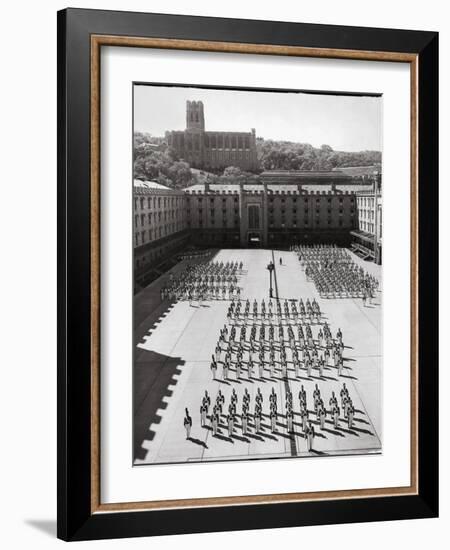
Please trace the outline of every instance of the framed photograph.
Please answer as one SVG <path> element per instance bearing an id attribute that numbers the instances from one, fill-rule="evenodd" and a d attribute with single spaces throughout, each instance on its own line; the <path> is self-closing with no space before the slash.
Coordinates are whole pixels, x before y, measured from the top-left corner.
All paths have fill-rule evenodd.
<path id="1" fill-rule="evenodd" d="M 437 288 L 438 112 L 438 34 L 431 32 L 69 9 L 58 12 L 58 344 L 58 537 L 77 540 L 433 517 L 438 515 L 438 292 Z"/>

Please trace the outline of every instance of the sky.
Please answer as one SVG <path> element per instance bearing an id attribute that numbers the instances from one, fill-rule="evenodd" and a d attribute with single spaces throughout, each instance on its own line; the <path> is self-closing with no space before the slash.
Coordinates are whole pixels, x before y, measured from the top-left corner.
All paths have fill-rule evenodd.
<path id="1" fill-rule="evenodd" d="M 186 100 L 202 100 L 204 104 L 205 131 L 248 131 L 252 128 L 256 128 L 256 135 L 265 139 L 284 140 L 311 144 L 316 147 L 326 144 L 339 151 L 382 150 L 382 97 L 329 95 L 294 92 L 272 92 L 206 89 L 189 87 L 134 85 L 134 130 L 149 133 L 155 136 L 164 136 L 166 130 L 185 130 L 186 121 Z"/>

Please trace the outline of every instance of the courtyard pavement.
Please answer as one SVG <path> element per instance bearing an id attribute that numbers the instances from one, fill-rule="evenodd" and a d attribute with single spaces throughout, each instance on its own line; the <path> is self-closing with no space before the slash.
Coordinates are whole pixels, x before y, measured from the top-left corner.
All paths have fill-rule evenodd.
<path id="1" fill-rule="evenodd" d="M 197 303 L 161 301 L 160 290 L 171 273 L 165 274 L 134 297 L 135 325 L 134 381 L 134 465 L 139 464 L 280 457 L 372 453 L 381 451 L 382 425 L 381 409 L 382 357 L 381 318 L 381 290 L 372 303 L 364 307 L 361 299 L 321 299 L 312 283 L 307 281 L 294 252 L 244 249 L 216 251 L 214 261 L 243 261 L 243 271 L 238 278 L 242 299 L 269 300 L 269 275 L 266 266 L 273 259 L 276 265 L 274 290 L 279 299 L 316 299 L 333 334 L 341 327 L 345 346 L 343 375 L 339 377 L 335 368 L 327 367 L 322 378 L 317 375 L 309 378 L 303 369 L 300 378 L 295 379 L 293 369 L 289 370 L 288 379 L 246 379 L 237 380 L 232 369 L 229 381 L 211 379 L 210 362 L 231 301 L 203 301 L 201 308 Z M 263 395 L 263 413 L 269 413 L 269 393 L 273 387 L 278 397 L 279 413 L 277 431 L 271 434 L 268 416 L 263 416 L 262 431 L 257 435 L 253 429 L 244 437 L 239 422 L 231 438 L 223 422 L 217 435 L 213 436 L 211 427 L 200 427 L 200 406 L 205 390 L 210 394 L 212 407 L 219 388 L 225 396 L 225 414 L 233 387 L 238 395 L 238 415 L 241 409 L 242 396 L 246 387 L 251 396 L 250 413 L 254 411 L 254 396 L 259 387 Z M 316 421 L 311 405 L 313 388 L 318 384 L 326 407 L 333 390 L 338 398 L 343 382 L 347 384 L 356 412 L 354 426 L 350 430 L 343 418 L 336 430 L 328 414 L 324 431 L 317 424 L 312 453 L 308 452 L 300 421 L 298 395 L 302 383 L 306 391 L 311 420 Z M 292 391 L 294 407 L 294 434 L 287 433 L 284 406 L 287 387 Z M 352 254 L 354 260 L 379 279 L 381 288 L 381 267 L 365 261 Z M 193 419 L 191 437 L 187 440 L 183 422 L 186 406 Z M 176 265 L 170 272 L 182 271 L 188 262 L 184 261 Z M 317 326 L 312 329 L 316 336 Z"/>

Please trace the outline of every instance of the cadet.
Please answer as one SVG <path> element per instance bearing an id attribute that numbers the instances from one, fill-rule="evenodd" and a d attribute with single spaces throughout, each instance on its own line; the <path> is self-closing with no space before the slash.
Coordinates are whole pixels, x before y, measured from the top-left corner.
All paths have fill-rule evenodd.
<path id="1" fill-rule="evenodd" d="M 326 411 L 324 407 L 322 406 L 321 406 L 318 412 L 318 416 L 320 424 L 321 429 L 323 430 L 325 426 Z"/>
<path id="2" fill-rule="evenodd" d="M 289 432 L 293 432 L 293 423 L 294 417 L 293 412 L 291 409 L 286 413 L 287 427 L 287 431 Z"/>
<path id="3" fill-rule="evenodd" d="M 334 424 L 334 427 L 337 428 L 339 427 L 339 419 L 340 411 L 338 406 L 337 403 L 333 406 L 332 411 L 332 416 Z"/>
<path id="4" fill-rule="evenodd" d="M 192 426 L 192 419 L 190 416 L 187 408 L 185 408 L 184 426 L 186 431 L 186 439 L 189 439 Z"/>
<path id="5" fill-rule="evenodd" d="M 212 374 L 213 380 L 217 379 L 216 378 L 217 368 L 217 364 L 214 360 L 213 363 L 212 361 L 210 367 Z"/>
<path id="6" fill-rule="evenodd" d="M 308 418 L 309 414 L 307 409 L 305 408 L 307 407 L 303 407 L 301 410 L 300 415 L 302 422 L 302 427 L 304 432 L 306 433 Z"/>
<path id="7" fill-rule="evenodd" d="M 255 422 L 255 430 L 257 433 L 259 432 L 261 428 L 261 424 L 262 414 L 259 410 L 257 414 L 256 412 L 254 416 Z"/>
<path id="8" fill-rule="evenodd" d="M 332 410 L 334 406 L 338 406 L 338 402 L 334 391 L 332 391 L 332 395 L 329 401 L 330 410 L 331 408 Z"/>
<path id="9" fill-rule="evenodd" d="M 353 427 L 354 415 L 355 411 L 354 407 L 352 403 L 351 402 L 347 409 L 348 424 L 348 428 L 351 429 Z"/>
<path id="10" fill-rule="evenodd" d="M 236 363 L 236 378 L 239 379 L 240 379 L 241 375 L 241 368 L 242 366 L 241 361 L 239 358 Z"/>
<path id="11" fill-rule="evenodd" d="M 337 369 L 338 367 L 338 375 L 341 376 L 342 376 L 343 365 L 343 361 L 342 357 L 339 357 L 338 360 Z"/>
<path id="12" fill-rule="evenodd" d="M 263 359 L 262 361 L 260 356 L 259 367 L 259 378 L 262 379 L 264 378 L 264 364 Z"/>
<path id="13" fill-rule="evenodd" d="M 277 413 L 275 409 L 273 407 L 270 413 L 270 415 L 271 429 L 272 433 L 276 432 L 276 427 Z"/>
<path id="14" fill-rule="evenodd" d="M 228 379 L 228 375 L 229 365 L 228 361 L 225 361 L 223 365 L 222 376 L 223 374 L 223 379 L 226 380 Z"/>
<path id="15" fill-rule="evenodd" d="M 303 402 L 306 408 L 306 392 L 302 383 L 299 393 L 300 408 L 301 407 Z"/>
<path id="16" fill-rule="evenodd" d="M 215 360 L 219 362 L 221 350 L 220 344 L 218 343 L 215 349 Z"/>
<path id="17" fill-rule="evenodd" d="M 344 381 L 343 386 L 340 392 L 341 404 L 341 406 L 343 406 L 343 402 L 345 397 L 348 396 L 348 390 L 345 383 Z"/>
<path id="18" fill-rule="evenodd" d="M 312 449 L 313 440 L 315 436 L 315 432 L 314 428 L 311 423 L 310 421 L 305 431 L 305 435 L 307 440 L 307 447 L 309 452 L 313 450 Z"/>
<path id="19" fill-rule="evenodd" d="M 217 433 L 219 421 L 219 415 L 217 411 L 215 410 L 211 418 L 212 423 L 213 435 L 215 436 Z"/>
<path id="20" fill-rule="evenodd" d="M 230 438 L 232 437 L 234 425 L 234 415 L 231 413 L 229 413 L 227 417 L 228 430 L 228 434 Z"/>
<path id="21" fill-rule="evenodd" d="M 242 432 L 243 435 L 247 435 L 248 430 L 249 416 L 248 412 L 243 413 L 241 416 Z"/>
<path id="22" fill-rule="evenodd" d="M 206 425 L 207 415 L 207 408 L 203 403 L 200 407 L 201 425 L 201 427 L 204 427 Z"/>

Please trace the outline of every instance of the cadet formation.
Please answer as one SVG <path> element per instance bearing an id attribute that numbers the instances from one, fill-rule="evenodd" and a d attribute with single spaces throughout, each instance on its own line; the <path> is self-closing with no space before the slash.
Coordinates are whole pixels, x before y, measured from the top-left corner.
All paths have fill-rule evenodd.
<path id="1" fill-rule="evenodd" d="M 379 284 L 377 279 L 355 263 L 346 249 L 331 245 L 314 245 L 312 246 L 294 246 L 290 249 L 296 252 L 301 266 L 308 280 L 313 281 L 321 298 L 361 298 L 365 306 L 367 302 L 371 303 Z"/>
<path id="2" fill-rule="evenodd" d="M 199 263 L 188 265 L 187 268 L 177 275 L 170 274 L 167 284 L 161 288 L 161 300 L 169 299 L 173 301 L 189 301 L 190 305 L 194 300 L 200 303 L 207 300 L 232 299 L 240 296 L 241 289 L 238 285 L 238 276 L 242 271 L 243 266 L 242 262 L 231 262 L 203 261 Z"/>
<path id="3" fill-rule="evenodd" d="M 323 431 L 351 431 L 355 421 L 355 409 L 352 396 L 345 382 L 344 336 L 341 329 L 330 327 L 316 299 L 305 298 L 256 300 L 242 299 L 237 276 L 243 272 L 243 263 L 206 261 L 186 270 L 177 277 L 172 277 L 162 291 L 165 297 L 180 300 L 230 299 L 225 323 L 220 332 L 209 366 L 212 380 L 227 383 L 231 388 L 226 397 L 220 388 L 213 397 L 205 389 L 198 402 L 199 429 L 210 430 L 212 437 L 227 434 L 229 441 L 235 436 L 276 434 L 282 432 L 290 437 L 299 436 L 305 440 L 305 451 L 314 452 L 314 439 Z M 378 280 L 354 263 L 347 250 L 334 246 L 292 246 L 298 257 L 300 267 L 314 284 L 321 298 L 360 298 L 371 301 L 378 287 Z M 186 408 L 184 422 L 187 439 L 192 427 L 192 418 Z M 327 379 L 339 380 L 338 390 L 332 391 L 327 383 Z M 293 395 L 289 383 L 297 380 L 298 395 Z M 249 393 L 247 385 L 238 386 L 245 381 L 253 383 L 253 392 Z M 261 388 L 264 382 L 266 389 L 263 396 Z M 309 380 L 310 384 L 303 384 L 303 380 Z"/>

